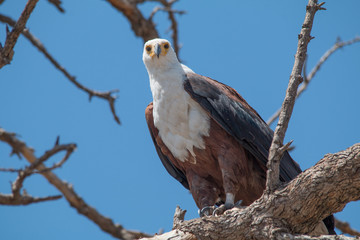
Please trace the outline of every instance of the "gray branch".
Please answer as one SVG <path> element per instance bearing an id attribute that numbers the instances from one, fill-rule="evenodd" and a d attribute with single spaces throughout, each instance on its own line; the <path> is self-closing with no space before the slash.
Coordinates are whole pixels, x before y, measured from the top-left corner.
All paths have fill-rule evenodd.
<path id="1" fill-rule="evenodd" d="M 310 35 L 316 11 L 323 9 L 317 0 L 309 0 L 306 10 L 305 19 L 300 33 L 298 36 L 298 45 L 293 68 L 290 77 L 289 84 L 287 89 L 285 98 L 283 102 L 277 126 L 275 129 L 274 135 L 269 152 L 267 167 L 267 176 L 265 193 L 269 194 L 277 188 L 279 184 L 279 171 L 280 159 L 282 158 L 283 152 L 281 148 L 283 146 L 283 142 L 285 135 L 292 113 L 295 102 L 297 89 L 299 85 L 303 80 L 301 75 L 306 56 L 308 44 L 312 38 Z"/>

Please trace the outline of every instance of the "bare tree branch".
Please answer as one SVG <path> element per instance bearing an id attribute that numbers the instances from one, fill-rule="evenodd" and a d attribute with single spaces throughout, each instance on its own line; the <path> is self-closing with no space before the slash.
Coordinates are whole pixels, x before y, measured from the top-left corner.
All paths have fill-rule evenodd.
<path id="1" fill-rule="evenodd" d="M 307 89 L 307 88 L 310 82 L 316 74 L 322 65 L 336 50 L 340 49 L 343 47 L 351 45 L 357 42 L 360 42 L 360 37 L 358 36 L 348 41 L 337 41 L 330 49 L 325 52 L 315 66 L 311 71 L 309 74 L 305 74 L 306 68 L 305 64 L 304 67 L 304 81 L 301 85 L 297 91 L 296 99 L 297 98 Z M 270 125 L 277 119 L 280 114 L 281 110 L 281 108 L 280 108 L 267 120 L 267 124 Z"/>
<path id="2" fill-rule="evenodd" d="M 32 35 L 28 29 L 23 29 L 22 33 L 39 51 L 43 53 L 48 60 L 61 72 L 65 75 L 65 77 L 77 87 L 85 92 L 89 95 L 89 100 L 91 100 L 94 96 L 105 100 L 109 103 L 110 109 L 115 120 L 119 124 L 121 124 L 120 120 L 116 113 L 114 103 L 115 105 L 116 96 L 113 96 L 113 94 L 119 91 L 117 89 L 104 92 L 93 90 L 84 86 L 77 81 L 75 76 L 73 76 L 58 62 L 55 59 L 46 49 L 39 39 Z M 10 17 L 0 14 L 0 21 L 7 24 L 11 26 L 15 26 L 15 21 L 10 18 Z"/>
<path id="3" fill-rule="evenodd" d="M 38 0 L 29 0 L 26 5 L 21 15 L 18 20 L 14 26 L 13 30 L 9 33 L 7 28 L 6 27 L 7 34 L 5 43 L 3 48 L 0 43 L 0 69 L 5 65 L 9 64 L 11 61 L 14 54 L 14 53 L 13 49 L 21 32 L 22 32 L 25 27 L 26 23 L 32 12 L 35 7 Z"/>
<path id="4" fill-rule="evenodd" d="M 54 5 L 60 12 L 64 13 L 66 11 L 62 8 L 61 4 L 62 4 L 61 0 L 48 0 L 48 2 Z"/>
<path id="5" fill-rule="evenodd" d="M 21 194 L 21 190 L 24 182 L 26 178 L 35 173 L 40 173 L 36 168 L 52 156 L 57 153 L 61 151 L 66 151 L 64 158 L 59 162 L 54 164 L 51 168 L 45 168 L 41 171 L 49 171 L 61 166 L 69 157 L 71 153 L 75 150 L 76 146 L 75 144 L 68 144 L 64 145 L 55 145 L 52 149 L 48 151 L 42 156 L 28 166 L 23 169 L 8 169 L 0 168 L 0 171 L 15 172 L 19 173 L 16 179 L 11 185 L 12 194 L 0 194 L 0 204 L 9 205 L 26 205 L 39 202 L 58 199 L 62 197 L 61 195 L 52 196 L 44 197 L 33 197 L 27 194 L 25 190 L 23 190 L 23 194 Z M 0 127 L 0 141 L 6 142 L 13 148 L 13 152 L 20 154 L 19 148 L 23 147 L 23 143 L 14 141 L 16 135 L 12 133 L 7 133 L 2 129 Z M 29 151 L 33 151 L 30 148 Z"/>
<path id="6" fill-rule="evenodd" d="M 43 165 L 39 159 L 35 157 L 33 150 L 27 146 L 24 142 L 17 139 L 15 134 L 7 132 L 3 129 L 0 128 L 0 141 L 3 141 L 7 143 L 13 148 L 16 148 L 12 152 L 20 153 L 26 160 L 32 164 L 36 164 L 36 168 L 42 176 L 44 176 L 49 182 L 51 184 L 59 190 L 73 208 L 77 209 L 78 212 L 83 215 L 96 224 L 105 232 L 110 234 L 116 238 L 127 240 L 137 239 L 141 237 L 148 237 L 149 235 L 141 232 L 126 230 L 120 225 L 115 223 L 109 218 L 102 215 L 94 208 L 86 203 L 75 191 L 72 185 L 63 181 L 58 177 L 52 171 L 48 171 L 46 167 Z M 43 155 L 42 159 L 45 159 L 54 154 L 59 150 L 57 150 L 51 150 Z M 54 149 L 58 146 L 55 145 Z"/>
<path id="7" fill-rule="evenodd" d="M 76 144 L 66 144 L 64 145 L 55 145 L 51 150 L 47 151 L 44 155 L 37 159 L 37 161 L 32 164 L 24 170 L 24 169 L 3 168 L 0 168 L 0 171 L 5 172 L 15 172 L 19 173 L 23 171 L 27 172 L 28 171 L 29 171 L 27 175 L 44 172 L 45 171 L 50 171 L 60 167 L 66 162 L 74 150 L 76 150 Z M 66 151 L 66 153 L 62 160 L 54 164 L 50 167 L 46 167 L 45 169 L 40 172 L 36 169 L 39 164 L 41 164 L 49 158 L 61 151 Z"/>
<path id="8" fill-rule="evenodd" d="M 352 236 L 360 237 L 360 232 L 359 232 L 355 230 L 350 227 L 349 223 L 341 221 L 335 218 L 335 227 L 341 231 L 342 233 L 351 235 Z"/>
<path id="9" fill-rule="evenodd" d="M 107 0 L 111 5 L 119 11 L 124 14 L 124 15 L 129 21 L 131 25 L 132 29 L 136 36 L 141 37 L 143 40 L 145 42 L 151 39 L 160 37 L 156 29 L 154 23 L 150 20 L 152 19 L 146 19 L 136 5 L 141 2 L 134 0 Z"/>
<path id="10" fill-rule="evenodd" d="M 280 148 L 282 147 L 285 135 L 291 116 L 295 102 L 297 89 L 299 85 L 303 80 L 301 74 L 306 56 L 307 50 L 307 46 L 311 39 L 310 35 L 315 14 L 318 10 L 322 10 L 322 4 L 318 4 L 318 0 L 309 0 L 306 10 L 305 19 L 300 33 L 298 36 L 298 48 L 295 56 L 295 60 L 292 72 L 290 76 L 289 84 L 288 86 L 277 126 L 275 129 L 274 135 L 269 152 L 267 167 L 267 176 L 265 193 L 269 194 L 275 190 L 279 184 L 279 170 L 280 160 L 282 157 L 283 153 Z"/>
<path id="11" fill-rule="evenodd" d="M 178 0 L 151 0 L 154 2 L 158 2 L 164 7 L 156 7 L 150 15 L 150 16 L 147 20 L 136 5 L 146 2 L 146 0 L 107 0 L 111 5 L 119 11 L 123 13 L 126 18 L 128 19 L 135 34 L 137 36 L 142 38 L 144 42 L 154 38 L 158 38 L 159 34 L 157 31 L 153 22 L 153 17 L 155 13 L 161 10 L 167 12 L 169 20 L 171 23 L 172 37 L 174 50 L 179 57 L 179 52 L 180 46 L 178 42 L 178 26 L 177 22 L 175 18 L 175 14 L 184 14 L 186 11 L 180 11 L 172 9 L 172 5 Z"/>
<path id="12" fill-rule="evenodd" d="M 312 231 L 319 222 L 327 216 L 333 213 L 341 211 L 349 201 L 355 201 L 360 199 L 360 143 L 354 145 L 343 151 L 333 154 L 327 154 L 313 167 L 300 174 L 285 187 L 274 191 L 271 195 L 264 194 L 262 197 L 246 208 L 240 209 L 235 208 L 227 211 L 224 215 L 199 218 L 181 222 L 177 225 L 176 229 L 171 232 L 163 234 L 169 239 L 209 239 L 213 240 L 222 239 L 230 240 L 247 239 L 354 239 L 341 236 L 329 236 L 313 237 L 297 234 L 306 234 Z M 167 239 L 160 236 L 159 235 L 150 239 Z"/>
<path id="13" fill-rule="evenodd" d="M 174 50 L 179 58 L 179 52 L 180 46 L 178 42 L 178 27 L 177 22 L 175 18 L 175 14 L 177 14 L 181 15 L 186 13 L 185 11 L 181 11 L 172 9 L 172 5 L 178 1 L 176 0 L 168 0 L 170 1 L 164 0 L 157 0 L 164 6 L 155 8 L 151 15 L 149 19 L 153 19 L 152 18 L 156 12 L 160 10 L 168 13 L 168 16 L 169 20 L 171 23 L 170 29 L 172 30 L 172 37 Z"/>

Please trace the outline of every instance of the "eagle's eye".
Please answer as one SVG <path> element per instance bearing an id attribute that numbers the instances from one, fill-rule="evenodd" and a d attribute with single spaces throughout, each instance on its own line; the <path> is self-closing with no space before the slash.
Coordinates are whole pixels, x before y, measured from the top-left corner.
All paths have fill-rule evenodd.
<path id="1" fill-rule="evenodd" d="M 150 47 L 152 46 L 146 46 L 146 51 L 149 52 L 150 52 L 152 48 Z"/>
<path id="2" fill-rule="evenodd" d="M 165 49 L 168 49 L 169 48 L 169 44 L 167 43 L 165 43 L 164 46 Z"/>

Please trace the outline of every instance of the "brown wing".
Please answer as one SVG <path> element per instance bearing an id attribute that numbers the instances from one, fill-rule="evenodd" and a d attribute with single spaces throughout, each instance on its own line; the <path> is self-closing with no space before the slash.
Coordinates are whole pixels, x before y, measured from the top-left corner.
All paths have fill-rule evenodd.
<path id="1" fill-rule="evenodd" d="M 226 85 L 209 78 L 193 73 L 188 73 L 187 78 L 184 83 L 184 88 L 194 100 L 198 102 L 221 127 L 231 135 L 262 164 L 266 167 L 268 154 L 273 136 L 273 132 L 270 128 L 250 105 L 233 89 Z M 288 152 L 285 152 L 280 165 L 280 180 L 287 182 L 296 177 L 302 171 L 297 163 L 293 161 Z"/>
<path id="2" fill-rule="evenodd" d="M 189 189 L 189 185 L 185 175 L 181 170 L 174 166 L 170 159 L 172 159 L 166 155 L 171 154 L 169 151 L 163 151 L 163 150 L 168 148 L 166 148 L 158 135 L 158 129 L 154 126 L 153 113 L 153 103 L 150 103 L 147 107 L 145 111 L 145 115 L 149 130 L 154 144 L 159 157 L 161 161 L 168 173 L 182 184 L 185 188 Z"/>

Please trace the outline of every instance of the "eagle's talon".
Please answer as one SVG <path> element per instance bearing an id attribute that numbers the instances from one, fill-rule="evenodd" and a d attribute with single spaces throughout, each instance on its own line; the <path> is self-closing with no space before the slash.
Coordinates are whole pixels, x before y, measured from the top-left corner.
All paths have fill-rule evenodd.
<path id="1" fill-rule="evenodd" d="M 221 215 L 227 210 L 225 205 L 223 204 L 222 204 L 213 211 L 213 216 L 217 216 Z"/>
<path id="2" fill-rule="evenodd" d="M 207 206 L 203 207 L 200 211 L 199 209 L 199 215 L 200 217 L 209 216 L 213 214 L 215 207 L 213 206 Z"/>
<path id="3" fill-rule="evenodd" d="M 244 206 L 241 206 L 242 202 L 242 200 L 240 200 L 234 204 L 234 207 L 239 208 L 244 208 Z"/>

